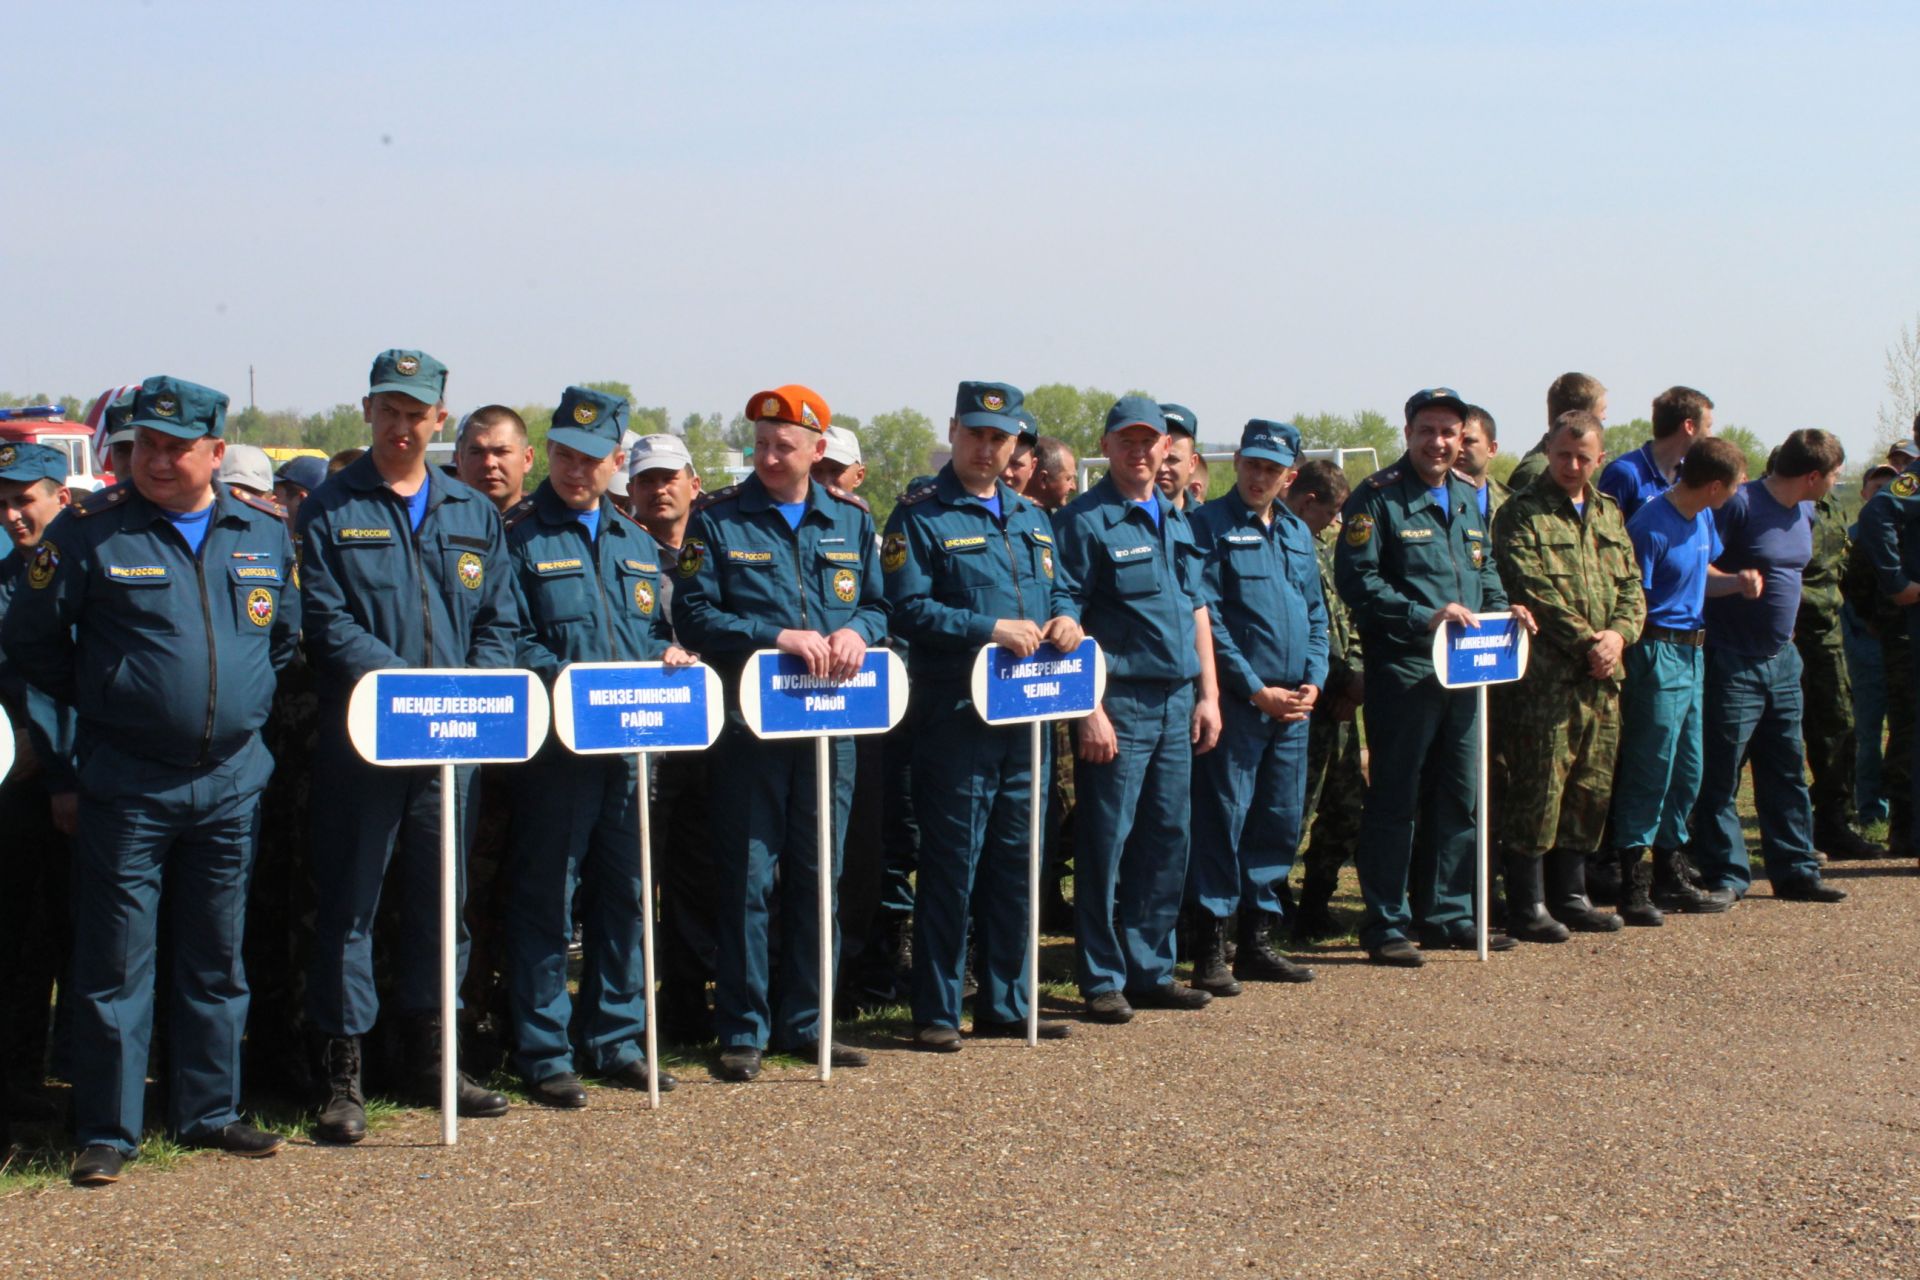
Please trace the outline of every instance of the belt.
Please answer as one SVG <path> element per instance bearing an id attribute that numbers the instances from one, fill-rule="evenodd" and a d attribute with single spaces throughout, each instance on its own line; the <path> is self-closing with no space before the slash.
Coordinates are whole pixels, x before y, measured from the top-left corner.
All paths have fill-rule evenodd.
<path id="1" fill-rule="evenodd" d="M 1643 628 L 1641 641 L 1659 641 L 1696 647 L 1703 647 L 1706 633 L 1704 629 L 1687 631 L 1677 630 L 1651 625 Z"/>

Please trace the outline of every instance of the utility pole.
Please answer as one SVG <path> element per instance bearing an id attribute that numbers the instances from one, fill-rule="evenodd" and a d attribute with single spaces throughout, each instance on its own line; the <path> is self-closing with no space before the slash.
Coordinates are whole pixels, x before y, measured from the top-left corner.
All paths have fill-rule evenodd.
<path id="1" fill-rule="evenodd" d="M 255 380 L 254 367 L 250 363 L 249 368 L 249 406 L 250 410 L 256 408 L 255 389 Z"/>

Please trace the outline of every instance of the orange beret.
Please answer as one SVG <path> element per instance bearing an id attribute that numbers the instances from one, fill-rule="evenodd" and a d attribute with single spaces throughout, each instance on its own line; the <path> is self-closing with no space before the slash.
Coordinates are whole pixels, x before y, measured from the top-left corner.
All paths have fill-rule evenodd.
<path id="1" fill-rule="evenodd" d="M 797 425 L 823 434 L 832 423 L 828 406 L 816 392 L 800 384 L 787 384 L 776 388 L 755 393 L 748 402 L 745 415 L 749 420 L 772 419 Z"/>

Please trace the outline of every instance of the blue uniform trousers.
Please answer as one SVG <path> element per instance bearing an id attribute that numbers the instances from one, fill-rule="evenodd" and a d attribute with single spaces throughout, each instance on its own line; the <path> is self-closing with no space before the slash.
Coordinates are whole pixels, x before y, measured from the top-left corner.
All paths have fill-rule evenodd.
<path id="1" fill-rule="evenodd" d="M 1751 762 L 1763 861 L 1770 880 L 1817 876 L 1819 865 L 1813 851 L 1811 802 L 1805 780 L 1802 738 L 1802 659 L 1791 642 L 1767 659 L 1711 648 L 1706 655 L 1703 776 L 1689 855 L 1710 888 L 1730 888 L 1744 895 L 1753 877 L 1735 801 L 1743 766 Z"/>
<path id="2" fill-rule="evenodd" d="M 1702 781 L 1703 683 L 1704 651 L 1697 646 L 1645 639 L 1625 650 L 1625 677 L 1621 693 L 1622 730 L 1611 807 L 1614 847 L 1629 849 L 1644 847 L 1677 850 L 1689 844 L 1688 825 Z"/>
<path id="3" fill-rule="evenodd" d="M 711 823 L 715 844 L 715 1028 L 720 1046 L 792 1048 L 819 1039 L 818 878 L 821 862 L 817 841 L 815 742 L 811 739 L 762 741 L 731 719 L 711 751 L 714 780 Z M 838 879 L 855 772 L 855 742 L 848 736 L 830 741 L 834 811 L 830 874 Z M 775 961 L 769 952 L 769 917 L 777 894 L 779 911 L 778 1010 L 770 1004 L 769 987 Z M 837 910 L 833 959 L 838 960 Z"/>
<path id="4" fill-rule="evenodd" d="M 1028 1013 L 1025 992 L 1029 912 L 1027 874 L 1033 778 L 1029 725 L 993 727 L 980 720 L 965 689 L 934 686 L 914 690 L 928 708 L 916 721 L 913 743 L 913 790 L 921 839 L 914 924 L 912 1010 L 915 1024 L 959 1027 L 970 910 L 973 917 L 977 980 L 975 1017 L 998 1022 L 1024 1021 Z"/>
<path id="5" fill-rule="evenodd" d="M 1888 802 L 1880 790 L 1888 696 L 1882 642 L 1857 621 L 1851 605 L 1845 605 L 1841 615 L 1843 641 L 1852 692 L 1856 743 L 1855 818 L 1865 825 L 1888 819 Z"/>
<path id="6" fill-rule="evenodd" d="M 260 797 L 273 765 L 257 736 L 231 757 L 204 770 L 188 771 L 141 764 L 102 746 L 82 764 L 73 889 L 74 928 L 73 1119 L 78 1145 L 106 1145 L 131 1155 L 143 1129 L 144 1092 L 154 1011 L 156 939 L 161 909 L 169 913 L 172 971 L 157 988 L 169 1001 L 169 1131 L 190 1141 L 238 1120 L 241 1048 L 249 1001 L 242 960 L 244 912 L 255 849 Z"/>
<path id="7" fill-rule="evenodd" d="M 514 1064 L 526 1079 L 535 1081 L 578 1069 L 599 1075 L 613 1072 L 644 1056 L 643 901 L 639 862 L 636 760 L 631 756 L 555 756 L 552 749 L 514 775 L 505 934 Z M 576 893 L 581 893 L 585 956 L 577 1001 L 569 997 L 567 965 Z M 578 1044 L 578 1066 L 571 1045 Z"/>
<path id="8" fill-rule="evenodd" d="M 1075 898 L 1078 982 L 1087 997 L 1122 988 L 1145 992 L 1173 980 L 1175 931 L 1185 883 L 1188 853 L 1192 763 L 1191 724 L 1195 693 L 1193 681 L 1109 680 L 1103 705 L 1117 738 L 1118 756 L 1105 765 L 1076 760 Z"/>
<path id="9" fill-rule="evenodd" d="M 1223 697 L 1221 707 L 1223 726 L 1217 747 L 1195 758 L 1192 794 L 1192 840 L 1186 891 L 1187 899 L 1214 918 L 1226 918 L 1237 909 L 1285 915 L 1278 889 L 1288 878 L 1300 838 L 1305 791 L 1309 721 L 1285 722 L 1270 718 L 1249 703 Z"/>
<path id="10" fill-rule="evenodd" d="M 314 767 L 312 865 L 316 904 L 314 951 L 308 994 L 308 1022 L 327 1036 L 364 1036 L 375 1024 L 380 1009 L 372 963 L 374 925 L 389 867 L 397 862 L 401 901 L 391 991 L 396 1010 L 412 1015 L 440 1011 L 440 767 L 379 767 L 363 762 L 346 738 L 344 708 L 322 701 Z M 465 898 L 466 858 L 477 808 L 472 766 L 456 769 L 456 984 L 463 980 L 468 960 L 468 937 L 461 910 Z"/>
<path id="11" fill-rule="evenodd" d="M 1366 673 L 1365 722 L 1370 778 L 1355 862 L 1365 907 L 1359 938 L 1364 947 L 1374 950 L 1395 939 L 1405 939 L 1412 920 L 1408 898 L 1423 924 L 1459 935 L 1472 927 L 1475 849 L 1474 800 L 1478 779 L 1477 696 L 1473 689 L 1447 690 L 1429 673 L 1416 678 L 1385 664 Z"/>

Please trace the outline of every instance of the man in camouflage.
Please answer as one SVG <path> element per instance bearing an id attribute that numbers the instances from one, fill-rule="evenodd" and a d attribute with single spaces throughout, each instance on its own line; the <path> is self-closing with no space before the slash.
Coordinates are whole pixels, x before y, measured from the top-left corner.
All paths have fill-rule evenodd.
<path id="1" fill-rule="evenodd" d="M 1546 447 L 1554 425 L 1562 414 L 1577 410 L 1588 411 L 1604 423 L 1608 407 L 1608 390 L 1598 379 L 1580 372 L 1568 372 L 1555 379 L 1547 391 L 1547 432 L 1538 443 L 1526 452 L 1506 480 L 1511 493 L 1520 493 L 1531 487 L 1547 470 Z"/>
<path id="2" fill-rule="evenodd" d="M 1803 737 L 1811 784 L 1815 847 L 1833 858 L 1871 858 L 1885 856 L 1885 849 L 1864 839 L 1852 826 L 1856 745 L 1853 718 L 1853 695 L 1846 661 L 1840 614 L 1843 600 L 1840 582 L 1846 571 L 1850 541 L 1845 521 L 1832 495 L 1814 500 L 1813 557 L 1803 573 L 1801 602 L 1796 619 L 1793 639 L 1804 665 L 1801 681 L 1804 701 Z"/>
<path id="3" fill-rule="evenodd" d="M 1526 676 L 1499 699 L 1507 747 L 1506 804 L 1499 814 L 1511 932 L 1517 938 L 1540 942 L 1565 941 L 1568 928 L 1593 932 L 1619 930 L 1621 918 L 1594 910 L 1585 889 L 1585 855 L 1601 847 L 1619 739 L 1619 689 L 1624 649 L 1638 639 L 1646 612 L 1637 567 L 1618 506 L 1595 487 L 1603 447 L 1603 428 L 1596 414 L 1576 410 L 1561 415 L 1548 437 L 1546 474 L 1511 499 L 1494 522 L 1495 561 L 1511 601 L 1529 606 L 1539 626 Z"/>
<path id="4" fill-rule="evenodd" d="M 1329 909 L 1341 866 L 1353 857 L 1364 810 L 1365 786 L 1355 714 L 1363 694 L 1360 641 L 1348 610 L 1333 586 L 1334 550 L 1338 537 L 1337 514 L 1349 495 L 1349 485 L 1339 465 L 1319 459 L 1301 466 L 1283 500 L 1316 536 L 1321 581 L 1328 612 L 1329 670 L 1325 688 L 1309 722 L 1307 778 L 1303 812 L 1311 818 L 1310 840 L 1302 859 L 1306 874 L 1294 913 L 1293 936 L 1298 943 L 1338 934 Z"/>

